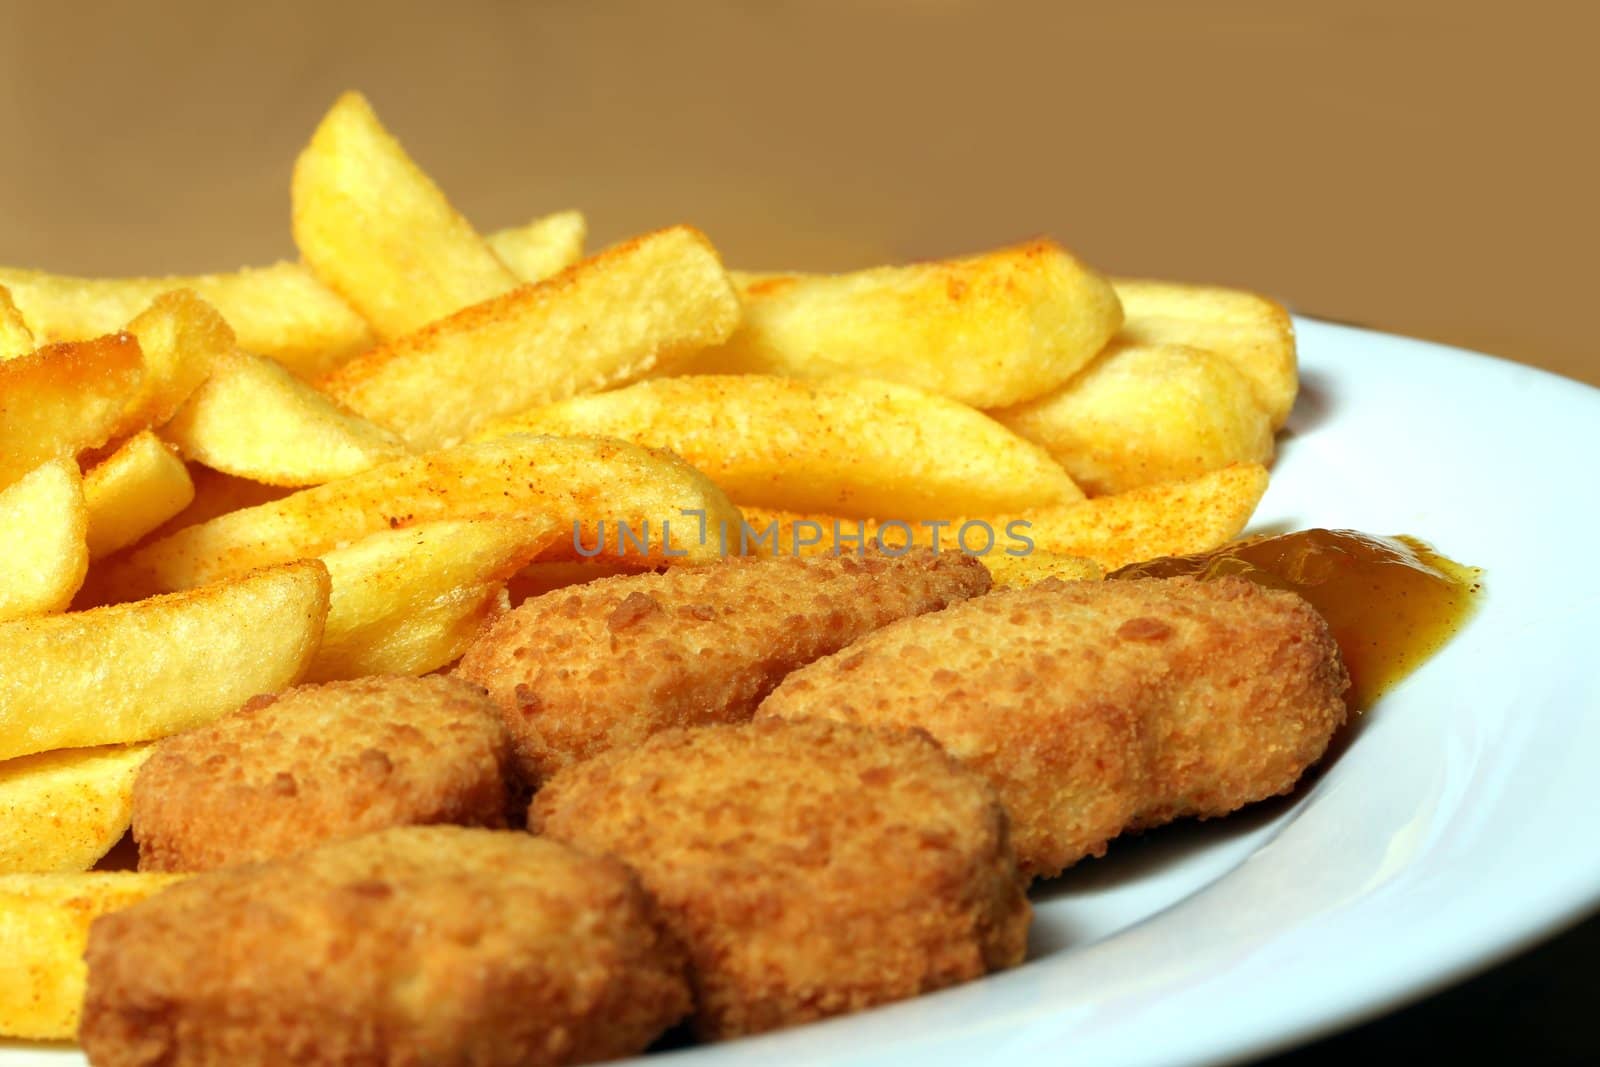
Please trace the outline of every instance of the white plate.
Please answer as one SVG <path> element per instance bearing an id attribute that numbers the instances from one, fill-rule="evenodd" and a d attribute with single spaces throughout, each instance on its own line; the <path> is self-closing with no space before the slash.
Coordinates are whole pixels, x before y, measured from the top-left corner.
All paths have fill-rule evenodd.
<path id="1" fill-rule="evenodd" d="M 758 1038 L 651 1057 L 655 1064 L 912 1063 L 921 1066 L 1064 1059 L 1087 1064 L 1205 1064 L 1259 1054 L 1338 1028 L 1425 993 L 1522 947 L 1600 904 L 1600 789 L 1592 769 L 1600 753 L 1600 674 L 1593 666 L 1600 583 L 1591 555 L 1600 523 L 1594 466 L 1600 459 L 1600 391 L 1540 372 L 1440 346 L 1302 319 L 1299 328 L 1304 388 L 1255 528 L 1341 527 L 1421 536 L 1455 559 L 1485 567 L 1487 593 L 1477 618 L 1447 649 L 1370 711 L 1329 766 L 1293 797 L 1217 823 L 1171 827 L 1122 844 L 1039 891 L 1031 959 L 1019 970 L 863 1015 Z M 78 1053 L 59 1047 L 0 1044 L 0 1066 L 81 1064 Z"/>

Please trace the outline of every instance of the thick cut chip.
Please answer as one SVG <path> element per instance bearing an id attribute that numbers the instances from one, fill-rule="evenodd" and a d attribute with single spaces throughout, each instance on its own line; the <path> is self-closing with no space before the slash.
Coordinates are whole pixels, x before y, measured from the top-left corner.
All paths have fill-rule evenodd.
<path id="1" fill-rule="evenodd" d="M 1015 557 L 1016 566 L 1026 572 L 1029 556 L 1069 557 L 1090 561 L 1106 572 L 1151 558 L 1208 551 L 1236 537 L 1244 529 L 1266 489 L 1269 475 L 1260 464 L 1236 464 L 1192 479 L 1163 483 L 1071 504 L 946 520 L 907 521 L 851 518 L 750 507 L 743 508 L 743 538 L 734 537 L 730 552 L 760 555 L 857 555 L 876 546 L 896 554 L 914 546 L 975 554 L 1000 572 L 1011 565 L 1001 557 Z"/>
<path id="2" fill-rule="evenodd" d="M 612 440 L 516 435 L 394 461 L 359 474 L 179 530 L 105 566 L 108 589 L 124 599 L 194 585 L 260 566 L 323 553 L 376 532 L 435 520 L 470 518 L 551 518 L 559 521 L 564 534 L 551 552 L 595 556 L 706 559 L 719 554 L 715 537 L 700 534 L 738 520 L 739 512 L 707 478 L 675 456 Z M 638 541 L 619 544 L 619 525 L 626 523 Z"/>
<path id="3" fill-rule="evenodd" d="M 153 431 L 144 431 L 127 440 L 117 450 L 83 475 L 83 490 L 88 510 L 87 540 L 89 559 L 99 559 L 140 539 L 188 507 L 194 499 L 194 486 L 186 466 Z"/>
<path id="4" fill-rule="evenodd" d="M 306 263 L 319 278 L 358 310 L 382 338 L 396 337 L 513 288 L 518 280 L 379 121 L 365 97 L 350 91 L 335 102 L 296 161 L 292 182 L 292 220 L 294 239 Z"/>
<path id="5" fill-rule="evenodd" d="M 996 588 L 1029 586 L 1051 578 L 1067 581 L 1097 581 L 1104 578 L 1105 570 L 1092 559 L 1040 551 L 1036 551 L 1025 555 L 1016 556 L 1001 552 L 988 554 L 982 558 L 989 570 Z"/>
<path id="6" fill-rule="evenodd" d="M 461 655 L 482 626 L 506 610 L 505 582 L 564 532 L 553 519 L 513 520 L 445 520 L 381 532 L 321 556 L 332 577 L 331 603 L 323 640 L 306 680 L 326 681 L 378 674 L 422 674 L 447 665 Z"/>
<path id="7" fill-rule="evenodd" d="M 1062 383 L 1097 353 L 1121 324 L 1122 313 L 1111 284 L 1050 241 L 1042 240 L 969 258 L 882 268 L 834 276 L 736 274 L 745 309 L 740 327 L 726 345 L 697 357 L 694 370 L 717 373 L 763 373 L 816 379 L 847 375 L 869 376 L 920 387 L 978 407 L 998 407 L 1020 402 Z"/>
<path id="8" fill-rule="evenodd" d="M 61 458 L 45 463 L 0 492 L 0 590 L 0 620 L 61 611 L 67 607 L 85 578 L 89 557 L 86 542 L 88 519 L 83 483 L 74 460 Z"/>
<path id="9" fill-rule="evenodd" d="M 295 491 L 288 488 L 267 485 L 213 470 L 198 464 L 189 464 L 187 469 L 194 488 L 194 497 L 190 504 L 163 524 L 154 534 L 158 538 L 231 512 L 281 499 Z"/>
<path id="10" fill-rule="evenodd" d="M 233 350 L 236 341 L 232 330 L 215 309 L 188 290 L 180 290 L 160 295 L 152 305 L 129 323 L 127 329 L 138 341 L 146 370 L 140 391 L 125 418 L 129 429 L 142 429 L 165 424 L 210 374 L 215 359 Z"/>
<path id="11" fill-rule="evenodd" d="M 1106 495 L 1154 483 L 1193 477 L 1237 462 L 1267 463 L 1273 455 L 1273 436 L 1269 418 L 1257 402 L 1251 384 L 1231 363 L 1208 351 L 1171 345 L 1142 345 L 1116 342 L 1064 385 L 1027 403 L 991 412 L 998 421 L 1045 448 L 1089 495 Z"/>
<path id="12" fill-rule="evenodd" d="M 133 781 L 152 748 L 149 744 L 56 750 L 0 762 L 0 873 L 88 870 L 118 842 L 129 827 Z"/>
<path id="13" fill-rule="evenodd" d="M 302 560 L 190 591 L 87 611 L 0 622 L 0 760 L 55 749 L 152 740 L 208 722 L 239 707 L 250 696 L 283 688 L 301 679 L 319 645 L 328 608 L 328 569 L 318 560 Z"/>
<path id="14" fill-rule="evenodd" d="M 1068 474 L 1043 451 L 967 405 L 913 387 L 868 379 L 839 378 L 815 382 L 765 375 L 704 375 L 650 380 L 610 392 L 578 397 L 538 408 L 489 426 L 484 435 L 511 432 L 603 435 L 672 450 L 701 471 L 740 504 L 838 514 L 923 519 L 1077 501 L 1083 496 Z"/>
<path id="15" fill-rule="evenodd" d="M 1134 344 L 1177 344 L 1207 349 L 1230 361 L 1251 383 L 1258 403 L 1268 415 L 1273 429 L 1279 429 L 1287 420 L 1298 390 L 1297 354 L 1292 319 L 1282 305 L 1264 296 L 1241 290 L 1149 280 L 1115 279 L 1113 283 L 1126 314 L 1120 338 Z"/>
<path id="16" fill-rule="evenodd" d="M 0 284 L 8 287 L 40 344 L 86 340 L 117 331 L 164 293 L 187 288 L 215 307 L 235 332 L 240 346 L 280 361 L 302 376 L 316 376 L 372 345 L 374 339 L 368 323 L 298 263 L 282 262 L 270 266 L 209 275 L 98 279 L 54 275 L 39 271 L 0 267 Z"/>
<path id="17" fill-rule="evenodd" d="M 487 239 L 490 248 L 522 282 L 542 281 L 579 261 L 582 257 L 587 231 L 586 219 L 580 211 L 564 211 L 542 217 L 522 226 L 510 228 L 490 234 Z"/>
<path id="18" fill-rule="evenodd" d="M 359 472 L 408 454 L 405 446 L 396 435 L 340 408 L 337 404 L 272 361 L 244 352 L 232 352 L 219 359 L 211 376 L 161 433 L 180 448 L 185 457 L 217 470 L 266 484 L 289 486 L 315 485 Z"/>
<path id="19" fill-rule="evenodd" d="M 139 344 L 130 334 L 115 334 L 89 341 L 45 346 L 26 356 L 0 362 L 0 487 L 6 486 L 40 464 L 64 454 L 70 455 L 101 446 L 124 427 L 124 416 L 139 391 L 144 374 Z"/>
<path id="20" fill-rule="evenodd" d="M 32 333 L 20 312 L 15 305 L 8 290 L 0 285 L 0 362 L 30 354 L 36 346 Z"/>
<path id="21" fill-rule="evenodd" d="M 120 872 L 22 874 L 0 875 L 0 961 L 0 1035 L 35 1040 L 65 1041 L 75 1038 L 87 981 L 87 969 L 83 958 L 91 923 L 100 916 L 132 905 L 187 876 L 181 874 Z"/>
<path id="22" fill-rule="evenodd" d="M 587 260 L 548 280 L 468 308 L 421 331 L 378 348 L 344 366 L 321 384 L 329 394 L 359 413 L 400 433 L 415 449 L 434 448 L 462 438 L 492 418 L 579 394 L 627 383 L 729 336 L 739 319 L 739 304 L 715 250 L 698 230 L 675 227 L 632 240 Z"/>

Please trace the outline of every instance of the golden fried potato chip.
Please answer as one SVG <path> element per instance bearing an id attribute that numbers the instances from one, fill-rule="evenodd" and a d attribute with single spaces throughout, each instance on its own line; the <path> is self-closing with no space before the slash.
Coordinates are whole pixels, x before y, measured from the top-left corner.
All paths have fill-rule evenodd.
<path id="1" fill-rule="evenodd" d="M 562 523 L 563 539 L 550 550 L 559 554 L 636 555 L 658 559 L 687 552 L 687 558 L 713 558 L 719 550 L 714 535 L 701 540 L 700 530 L 738 519 L 738 512 L 708 479 L 676 456 L 610 440 L 515 435 L 393 461 L 370 470 L 179 530 L 107 563 L 102 570 L 109 591 L 121 599 L 192 586 L 263 565 L 320 554 L 380 531 L 448 518 L 552 518 Z M 621 523 L 627 523 L 637 541 L 619 545 Z M 670 546 L 662 524 L 671 522 Z"/>
<path id="2" fill-rule="evenodd" d="M 914 387 L 867 379 L 838 378 L 814 382 L 767 375 L 706 375 L 655 379 L 613 391 L 576 397 L 525 412 L 487 427 L 485 436 L 509 432 L 603 435 L 672 450 L 700 470 L 739 503 L 793 510 L 920 519 L 1074 501 L 1083 497 L 1066 472 L 1043 451 L 967 405 Z"/>
<path id="3" fill-rule="evenodd" d="M 461 655 L 483 626 L 506 609 L 505 582 L 560 536 L 571 536 L 554 519 L 446 520 L 379 532 L 320 556 L 332 576 L 331 604 L 323 641 L 306 677 L 310 681 L 325 681 L 377 674 L 422 674 L 447 665 Z"/>
<path id="4" fill-rule="evenodd" d="M 382 338 L 394 338 L 512 289 L 519 281 L 380 122 L 365 97 L 350 91 L 336 101 L 295 163 L 291 189 L 293 236 L 306 264 L 328 286 L 362 314 Z"/>
<path id="5" fill-rule="evenodd" d="M 61 611 L 67 607 L 83 582 L 89 561 L 86 539 L 88 516 L 82 480 L 75 461 L 59 457 L 40 466 L 0 492 L 0 546 L 4 546 L 4 567 L 0 569 L 0 620 Z"/>
<path id="6" fill-rule="evenodd" d="M 65 749 L 0 761 L 0 873 L 23 872 L 84 871 L 94 865 L 120 840 L 130 825 L 132 783 L 152 748 L 147 744 Z"/>
<path id="7" fill-rule="evenodd" d="M 1226 288 L 1159 281 L 1121 278 L 1112 280 L 1126 315 L 1119 338 L 1132 344 L 1179 344 L 1213 351 L 1234 365 L 1252 384 L 1256 398 L 1276 430 L 1286 422 L 1298 390 L 1297 354 L 1292 319 L 1280 304 L 1259 294 Z"/>
<path id="8" fill-rule="evenodd" d="M 623 384 L 727 337 L 739 319 L 738 301 L 714 249 L 699 231 L 680 226 L 643 236 L 595 256 L 543 283 L 518 288 L 502 297 L 466 309 L 419 332 L 380 347 L 343 366 L 321 384 L 330 395 L 362 415 L 401 434 L 414 449 L 435 448 L 460 439 L 494 417 L 582 393 Z"/>
<path id="9" fill-rule="evenodd" d="M 16 358 L 30 353 L 37 347 L 32 333 L 23 317 L 13 302 L 8 290 L 0 285 L 0 362 Z"/>
<path id="10" fill-rule="evenodd" d="M 1098 581 L 1104 578 L 1105 570 L 1092 559 L 1038 551 L 1019 556 L 1010 555 L 1002 551 L 989 553 L 982 558 L 990 572 L 995 587 L 1026 587 L 1051 578 L 1067 581 Z"/>
<path id="11" fill-rule="evenodd" d="M 184 528 L 208 521 L 221 515 L 281 499 L 295 491 L 290 488 L 268 485 L 216 471 L 199 464 L 188 464 L 187 469 L 194 488 L 194 496 L 191 503 L 154 531 L 154 537 L 160 538 Z"/>
<path id="12" fill-rule="evenodd" d="M 490 234 L 487 239 L 490 248 L 522 282 L 538 282 L 556 274 L 582 259 L 587 230 L 586 219 L 580 211 L 564 211 L 542 217 L 522 226 L 510 228 Z"/>
<path id="13" fill-rule="evenodd" d="M 317 649 L 328 608 L 328 569 L 318 560 L 302 560 L 190 591 L 73 613 L 0 622 L 0 760 L 54 749 L 151 740 L 208 722 L 240 706 L 249 696 L 280 689 L 299 681 Z"/>
<path id="14" fill-rule="evenodd" d="M 97 560 L 133 543 L 184 510 L 194 500 L 194 486 L 186 466 L 153 431 L 144 431 L 127 440 L 112 454 L 90 469 L 83 477 L 83 490 L 88 512 L 87 540 L 89 559 Z"/>
<path id="15" fill-rule="evenodd" d="M 1002 424 L 1046 449 L 1089 495 L 1107 495 L 1149 484 L 1192 477 L 1237 462 L 1268 463 L 1274 451 L 1270 420 L 1257 402 L 1251 383 L 1231 363 L 1208 351 L 1172 345 L 1145 345 L 1116 341 L 1063 386 L 1021 405 L 989 412 Z"/>
<path id="16" fill-rule="evenodd" d="M 91 923 L 100 916 L 131 905 L 188 876 L 181 874 L 120 871 L 112 872 L 21 874 L 0 875 L 0 959 L 7 962 L 0 970 L 0 1035 L 35 1040 L 70 1041 L 76 1034 L 87 981 L 87 969 L 83 958 Z"/>
<path id="17" fill-rule="evenodd" d="M 0 285 L 8 286 L 39 344 L 87 340 L 115 332 L 164 293 L 186 288 L 217 309 L 235 333 L 240 347 L 276 359 L 301 376 L 314 378 L 373 344 L 375 340 L 368 323 L 298 263 L 281 262 L 271 266 L 210 275 L 98 279 L 54 275 L 40 271 L 0 267 Z"/>
<path id="18" fill-rule="evenodd" d="M 265 484 L 297 487 L 325 483 L 406 455 L 408 450 L 396 435 L 340 408 L 337 404 L 272 361 L 244 352 L 230 352 L 219 358 L 210 378 L 162 430 L 163 436 L 178 446 L 185 457 L 217 470 Z"/>
<path id="19" fill-rule="evenodd" d="M 126 330 L 138 340 L 146 371 L 140 390 L 125 416 L 125 429 L 138 430 L 165 424 L 210 374 L 214 360 L 232 351 L 236 342 L 232 330 L 214 308 L 186 289 L 159 295 L 152 305 L 129 323 Z"/>
<path id="20" fill-rule="evenodd" d="M 145 374 L 138 341 L 128 334 L 116 334 L 88 341 L 45 346 L 28 355 L 0 362 L 0 488 L 10 484 L 37 466 L 59 456 L 100 447 L 125 427 L 125 414 L 138 395 Z"/>
<path id="21" fill-rule="evenodd" d="M 841 376 L 868 376 L 919 387 L 985 409 L 1024 401 L 1065 381 L 1098 352 L 1121 324 L 1122 313 L 1111 284 L 1049 240 L 1038 241 L 967 258 L 881 268 L 834 276 L 736 274 L 745 313 L 739 328 L 725 345 L 695 358 L 692 369 L 699 373 L 755 373 L 819 379 Z"/>

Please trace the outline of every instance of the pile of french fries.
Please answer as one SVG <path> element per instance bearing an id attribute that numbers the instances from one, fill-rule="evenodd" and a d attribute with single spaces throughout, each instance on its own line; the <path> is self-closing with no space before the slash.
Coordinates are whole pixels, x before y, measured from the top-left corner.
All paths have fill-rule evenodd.
<path id="1" fill-rule="evenodd" d="M 930 543 L 955 551 L 962 526 L 1024 527 L 1035 551 L 990 556 L 998 581 L 1019 584 L 1050 575 L 1089 579 L 1137 559 L 1207 550 L 1239 534 L 1266 488 L 1266 464 L 1297 389 L 1294 339 L 1283 308 L 1251 293 L 1157 282 L 1106 280 L 1048 240 L 962 259 L 824 276 L 730 273 L 704 234 L 677 225 L 584 257 L 585 219 L 571 211 L 481 236 L 353 93 L 326 115 L 294 167 L 292 226 L 301 261 L 202 277 L 89 280 L 0 267 L 0 532 L 8 549 L 0 584 L 0 960 L 0 1035 L 64 1039 L 75 1032 L 86 928 L 95 916 L 156 890 L 173 876 L 90 870 L 127 831 L 132 782 L 153 741 L 230 713 L 251 696 L 303 681 L 441 670 L 515 597 L 621 570 L 704 563 L 732 551 L 822 552 Z"/>

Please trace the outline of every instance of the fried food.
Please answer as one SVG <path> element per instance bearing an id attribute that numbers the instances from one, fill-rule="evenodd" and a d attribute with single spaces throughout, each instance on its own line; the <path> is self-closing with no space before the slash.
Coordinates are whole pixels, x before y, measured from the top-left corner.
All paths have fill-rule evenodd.
<path id="1" fill-rule="evenodd" d="M 120 333 L 84 342 L 45 346 L 27 355 L 0 362 L 0 489 L 5 487 L 39 465 L 63 455 L 69 456 L 106 444 L 112 437 L 129 429 L 125 415 L 138 394 L 145 374 L 139 343 L 130 334 Z"/>
<path id="2" fill-rule="evenodd" d="M 838 275 L 735 275 L 745 312 L 738 331 L 722 346 L 695 359 L 699 372 L 773 374 L 817 380 L 844 375 L 870 376 L 921 388 L 982 409 L 1018 403 L 1063 383 L 1101 349 L 1123 320 L 1120 305 L 1110 283 L 1050 240 L 1035 241 L 970 257 L 879 268 Z"/>
<path id="3" fill-rule="evenodd" d="M 1292 789 L 1302 772 L 1318 760 L 1346 716 L 1347 673 L 1323 618 L 1299 597 L 1229 577 L 1205 583 L 1184 579 L 1064 583 L 1052 580 L 1028 588 L 998 591 L 930 616 L 889 625 L 833 656 L 792 673 L 762 704 L 760 717 L 821 717 L 859 724 L 924 728 L 951 753 L 992 781 L 1012 818 L 1019 864 L 1029 875 L 1052 876 L 1086 856 L 1100 856 L 1115 836 L 1189 816 L 1211 818 Z"/>
<path id="4" fill-rule="evenodd" d="M 582 393 L 622 385 L 727 338 L 740 319 L 737 297 L 716 252 L 704 235 L 690 227 L 676 226 L 640 237 L 605 251 L 542 283 L 523 286 L 476 304 L 372 350 L 345 365 L 320 383 L 327 393 L 361 415 L 400 434 L 415 449 L 435 448 L 461 440 L 493 418 Z"/>
<path id="5" fill-rule="evenodd" d="M 68 606 L 87 574 L 89 555 L 87 544 L 88 515 L 83 483 L 76 463 L 69 458 L 59 458 L 42 464 L 11 485 L 0 490 L 0 545 L 5 557 L 5 568 L 0 573 L 0 621 L 62 611 Z"/>
<path id="6" fill-rule="evenodd" d="M 1198 476 L 1233 463 L 1268 463 L 1273 456 L 1273 434 L 1267 413 L 1258 402 L 1250 380 L 1223 357 L 1201 349 L 1172 345 L 1139 345 L 1117 342 L 1098 355 L 1088 366 L 1059 388 L 1022 404 L 989 413 L 1022 437 L 1043 446 L 1090 496 L 1114 494 L 1147 485 Z"/>
<path id="7" fill-rule="evenodd" d="M 235 709 L 253 694 L 281 689 L 299 680 L 317 650 L 328 609 L 329 583 L 327 568 L 317 560 L 300 560 L 185 592 L 90 610 L 0 622 L 0 760 L 55 749 L 150 740 L 197 726 Z"/>
<path id="8" fill-rule="evenodd" d="M 1023 555 L 1010 555 L 1002 551 L 990 553 L 982 557 L 996 588 L 1029 586 L 1050 578 L 1055 578 L 1065 581 L 1098 581 L 1105 577 L 1104 569 L 1092 559 L 1036 551 Z"/>
<path id="9" fill-rule="evenodd" d="M 236 350 L 220 355 L 210 377 L 162 429 L 163 436 L 177 445 L 186 458 L 224 472 L 265 484 L 295 487 L 322 484 L 409 454 L 399 436 L 347 411 L 272 360 Z"/>
<path id="10" fill-rule="evenodd" d="M 0 961 L 0 1035 L 24 1039 L 62 1041 L 73 1039 L 77 1031 L 87 974 L 83 957 L 91 923 L 99 916 L 128 906 L 182 879 L 182 875 L 119 872 L 0 874 Z"/>
<path id="11" fill-rule="evenodd" d="M 9 290 L 0 284 L 0 362 L 5 361 L 29 354 L 37 347 L 31 330 L 12 300 Z"/>
<path id="12" fill-rule="evenodd" d="M 187 508 L 195 498 L 194 484 L 186 466 L 158 435 L 147 429 L 126 440 L 113 453 L 84 473 L 83 490 L 88 515 L 87 547 L 90 560 L 99 559 L 132 544 Z"/>
<path id="13" fill-rule="evenodd" d="M 145 374 L 124 418 L 125 427 L 131 431 L 164 425 L 211 373 L 215 361 L 235 349 L 235 333 L 217 310 L 190 291 L 182 290 L 161 294 L 125 328 L 139 343 Z"/>
<path id="14" fill-rule="evenodd" d="M 447 677 L 375 677 L 299 687 L 253 698 L 238 710 L 210 724 L 160 742 L 134 782 L 131 823 L 141 870 L 194 871 L 279 858 L 333 841 L 396 826 L 444 823 L 503 828 L 511 805 L 509 740 L 495 707 L 477 687 Z"/>
<path id="15" fill-rule="evenodd" d="M 589 1062 L 639 1052 L 690 1008 L 681 949 L 657 927 L 637 879 L 616 860 L 583 855 L 559 844 L 522 834 L 453 827 L 407 827 L 332 845 L 291 859 L 199 874 L 93 923 L 86 953 L 89 980 L 78 1038 L 97 1067 L 131 1067 L 153 1063 L 230 1065 L 467 1064 L 490 1067 Z"/>
<path id="16" fill-rule="evenodd" d="M 515 286 L 518 280 L 381 123 L 366 99 L 360 93 L 346 92 L 334 103 L 295 162 L 291 188 L 293 234 L 303 259 L 318 277 L 357 310 L 383 339 L 400 336 L 466 307 L 502 294 Z"/>
<path id="17" fill-rule="evenodd" d="M 0 872 L 83 871 L 96 864 L 128 831 L 134 777 L 151 751 L 147 744 L 60 750 L 0 761 Z"/>
<path id="18" fill-rule="evenodd" d="M 1007 837 L 1007 817 L 986 782 L 962 768 L 922 733 L 858 728 L 821 721 L 769 722 L 668 731 L 632 749 L 611 751 L 558 774 L 535 796 L 529 828 L 593 853 L 615 855 L 636 870 L 670 930 L 687 945 L 697 1000 L 694 1027 L 701 1037 L 717 1039 L 765 1031 L 918 995 L 1018 964 L 1024 956 L 1030 911 Z"/>
<path id="19" fill-rule="evenodd" d="M 1233 364 L 1252 384 L 1255 396 L 1275 431 L 1285 424 L 1298 391 L 1297 353 L 1292 319 L 1286 309 L 1275 301 L 1255 293 L 1228 288 L 1139 279 L 1112 279 L 1126 316 L 1118 339 L 1136 345 L 1159 344 L 1185 345 L 1212 351 Z"/>
<path id="20" fill-rule="evenodd" d="M 927 519 L 1074 502 L 1084 497 L 1069 475 L 1043 450 L 966 405 L 914 387 L 864 378 L 837 378 L 815 382 L 765 375 L 697 375 L 644 381 L 622 389 L 577 397 L 524 412 L 485 427 L 482 437 L 519 432 L 607 436 L 675 452 L 704 473 L 738 504 L 845 515 Z"/>
<path id="21" fill-rule="evenodd" d="M 546 215 L 522 226 L 514 227 L 489 234 L 486 239 L 491 250 L 522 282 L 537 282 L 556 274 L 582 259 L 588 223 L 580 211 L 570 210 Z"/>
<path id="22" fill-rule="evenodd" d="M 897 559 L 733 559 L 706 566 L 603 579 L 529 600 L 484 630 L 462 658 L 456 674 L 486 687 L 506 718 L 524 774 L 534 783 L 573 763 L 612 748 L 633 746 L 664 728 L 744 721 L 785 674 L 895 619 L 937 609 L 988 589 L 990 577 L 980 562 L 963 556 L 916 553 Z"/>

